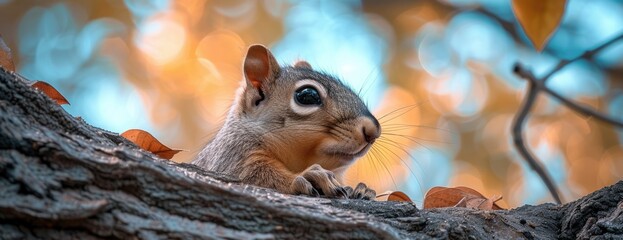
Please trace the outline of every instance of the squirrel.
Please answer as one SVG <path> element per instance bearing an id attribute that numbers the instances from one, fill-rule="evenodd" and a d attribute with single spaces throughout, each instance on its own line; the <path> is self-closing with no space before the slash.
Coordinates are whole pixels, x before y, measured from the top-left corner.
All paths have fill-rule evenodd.
<path id="1" fill-rule="evenodd" d="M 353 189 L 341 183 L 344 172 L 357 158 L 362 157 L 381 134 L 381 128 L 377 119 L 371 114 L 362 100 L 348 87 L 339 80 L 327 74 L 314 70 L 308 62 L 298 61 L 292 66 L 281 67 L 268 49 L 261 45 L 253 45 L 248 48 L 243 65 L 244 79 L 236 93 L 236 97 L 229 111 L 224 124 L 212 139 L 191 163 L 208 170 L 224 173 L 237 177 L 244 183 L 275 189 L 282 193 L 315 196 L 356 198 L 361 199 L 375 199 L 376 192 L 361 182 Z"/>

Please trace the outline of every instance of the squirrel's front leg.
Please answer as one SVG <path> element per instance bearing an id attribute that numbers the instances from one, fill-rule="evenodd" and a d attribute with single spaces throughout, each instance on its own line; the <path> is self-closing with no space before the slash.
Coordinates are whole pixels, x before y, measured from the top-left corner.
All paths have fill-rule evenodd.
<path id="1" fill-rule="evenodd" d="M 314 164 L 308 168 L 295 178 L 291 188 L 295 194 L 304 194 L 314 196 L 322 195 L 332 197 L 338 197 L 342 198 L 370 200 L 376 198 L 376 192 L 363 183 L 359 183 L 354 189 L 348 186 L 342 186 L 335 176 L 334 172 L 322 168 L 319 164 Z"/>
<path id="2" fill-rule="evenodd" d="M 280 162 L 267 156 L 260 154 L 255 154 L 246 160 L 241 174 L 241 178 L 243 182 L 278 190 L 279 192 L 291 194 L 300 194 L 312 196 L 340 197 L 344 198 L 348 196 L 346 189 L 342 186 L 336 178 L 334 173 L 321 167 L 317 164 L 312 165 L 302 172 L 298 174 L 288 171 L 286 167 Z"/>
<path id="3" fill-rule="evenodd" d="M 344 198 L 348 197 L 347 191 L 337 179 L 334 173 L 321 167 L 320 165 L 314 164 L 295 177 L 290 186 L 291 193 L 296 194 L 301 194 L 313 196 L 322 196 Z"/>
<path id="4" fill-rule="evenodd" d="M 303 194 L 313 196 L 323 196 L 356 199 L 370 200 L 376 198 L 376 192 L 363 183 L 359 183 L 354 189 L 348 186 L 343 186 L 337 179 L 334 173 L 321 167 L 320 165 L 314 164 L 295 177 L 290 188 L 293 194 Z"/>
<path id="5" fill-rule="evenodd" d="M 311 196 L 320 196 L 341 198 L 372 199 L 375 197 L 375 191 L 369 188 L 361 182 L 354 190 L 349 187 L 344 187 L 337 179 L 333 172 L 325 169 L 317 164 L 312 165 L 302 172 L 297 174 L 289 172 L 282 163 L 267 156 L 261 155 L 255 155 L 244 164 L 243 171 L 241 175 L 243 182 L 278 190 L 279 192 L 291 194 L 301 194 Z"/>

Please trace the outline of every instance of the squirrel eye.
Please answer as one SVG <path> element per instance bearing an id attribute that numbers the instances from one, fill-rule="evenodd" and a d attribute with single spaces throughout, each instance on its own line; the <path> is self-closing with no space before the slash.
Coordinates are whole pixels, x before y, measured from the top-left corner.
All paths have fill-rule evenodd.
<path id="1" fill-rule="evenodd" d="M 320 95 L 316 89 L 307 85 L 296 90 L 294 97 L 297 103 L 301 105 L 320 105 L 321 103 L 321 99 Z"/>

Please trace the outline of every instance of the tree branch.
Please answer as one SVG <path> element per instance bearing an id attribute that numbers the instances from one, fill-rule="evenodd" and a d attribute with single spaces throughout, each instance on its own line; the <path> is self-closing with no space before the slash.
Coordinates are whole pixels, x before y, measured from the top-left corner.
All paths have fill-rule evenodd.
<path id="1" fill-rule="evenodd" d="M 533 106 L 539 91 L 536 84 L 532 81 L 529 81 L 528 86 L 528 93 L 521 105 L 520 109 L 513 122 L 512 129 L 512 134 L 515 146 L 522 157 L 528 164 L 540 177 L 548 189 L 554 199 L 559 204 L 563 202 L 560 196 L 559 191 L 553 180 L 551 179 L 550 175 L 546 172 L 541 164 L 526 146 L 524 139 L 522 135 L 525 122 Z M 530 72 L 526 70 L 518 64 L 516 64 L 514 70 L 516 74 L 534 78 L 534 75 Z"/>
<path id="2" fill-rule="evenodd" d="M 609 46 L 618 41 L 622 39 L 623 39 L 623 33 L 619 35 L 602 44 L 591 50 L 589 50 L 580 55 L 568 60 L 563 60 L 558 63 L 559 64 L 547 74 L 542 77 L 543 78 L 538 79 L 539 81 L 544 83 L 555 73 L 567 66 L 571 63 L 581 59 L 590 59 L 592 58 L 598 53 Z"/>
<path id="3" fill-rule="evenodd" d="M 552 90 L 545 85 L 546 81 L 554 74 L 570 64 L 571 63 L 580 59 L 589 59 L 594 57 L 597 53 L 623 38 L 623 33 L 591 50 L 587 51 L 573 59 L 560 61 L 553 69 L 541 78 L 535 77 L 533 73 L 524 67 L 520 63 L 516 63 L 513 70 L 519 76 L 524 79 L 528 80 L 528 92 L 513 123 L 512 132 L 515 146 L 524 159 L 530 166 L 541 178 L 544 183 L 547 187 L 555 201 L 560 204 L 562 202 L 560 196 L 559 191 L 549 175 L 533 154 L 529 150 L 526 145 L 522 135 L 523 130 L 523 126 L 539 92 L 544 91 L 550 96 L 560 101 L 565 105 L 577 112 L 586 116 L 591 116 L 597 119 L 619 127 L 623 127 L 623 123 L 615 119 L 602 114 L 588 107 L 577 104 Z"/>
<path id="4" fill-rule="evenodd" d="M 550 96 L 560 101 L 564 105 L 580 114 L 585 116 L 592 117 L 603 122 L 613 125 L 620 128 L 623 128 L 623 122 L 597 111 L 590 107 L 585 105 L 582 105 L 571 100 L 566 98 L 550 88 L 547 87 L 542 81 L 538 81 L 533 78 L 524 78 L 535 85 L 538 90 L 546 93 Z M 519 65 L 518 67 L 523 68 Z"/>

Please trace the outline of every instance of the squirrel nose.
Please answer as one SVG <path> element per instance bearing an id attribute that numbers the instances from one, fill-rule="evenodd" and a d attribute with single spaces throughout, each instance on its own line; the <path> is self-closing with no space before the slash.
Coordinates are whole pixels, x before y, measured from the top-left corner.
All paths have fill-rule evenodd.
<path id="1" fill-rule="evenodd" d="M 371 119 L 368 118 L 364 120 L 363 119 L 361 129 L 363 136 L 363 137 L 367 143 L 373 143 L 380 135 L 380 126 L 378 122 L 375 118 L 371 118 Z"/>

